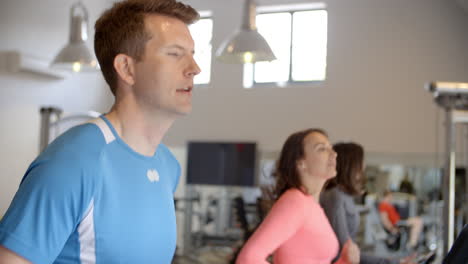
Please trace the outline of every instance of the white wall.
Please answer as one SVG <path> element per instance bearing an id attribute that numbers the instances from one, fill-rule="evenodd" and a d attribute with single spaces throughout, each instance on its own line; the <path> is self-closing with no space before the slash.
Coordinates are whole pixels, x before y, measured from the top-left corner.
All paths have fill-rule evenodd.
<path id="1" fill-rule="evenodd" d="M 319 86 L 243 90 L 242 85 L 242 66 L 213 63 L 212 84 L 208 87 L 195 90 L 193 114 L 176 122 L 165 140 L 169 146 L 184 146 L 188 140 L 199 139 L 224 140 L 257 140 L 262 150 L 271 151 L 279 149 L 285 138 L 293 131 L 308 127 L 323 127 L 329 131 L 333 140 L 350 139 L 362 142 L 368 151 L 380 153 L 404 153 L 428 155 L 442 149 L 443 140 L 435 140 L 442 135 L 442 116 L 432 101 L 431 95 L 423 89 L 423 84 L 430 80 L 468 81 L 468 37 L 466 33 L 468 14 L 453 1 L 439 0 L 328 0 L 329 22 L 328 70 L 327 81 Z M 112 99 L 99 73 L 88 73 L 61 80 L 42 78 L 28 74 L 4 74 L 0 74 L 0 120 L 2 127 L 0 157 L 0 216 L 7 207 L 27 166 L 37 153 L 39 126 L 38 108 L 42 105 L 58 105 L 68 111 L 96 110 L 103 112 L 111 105 Z M 68 13 L 73 0 L 46 0 L 39 2 L 31 0 L 1 0 L 0 8 L 0 50 L 17 49 L 27 53 L 51 59 L 66 42 L 68 31 Z M 240 24 L 241 0 L 192 0 L 187 2 L 200 9 L 212 9 L 215 21 L 213 43 L 215 47 Z M 84 0 L 90 12 L 90 37 L 95 19 L 111 1 L 107 0 L 96 1 Z M 291 1 L 265 0 L 261 4 L 281 3 Z"/>
<path id="2" fill-rule="evenodd" d="M 38 152 L 40 120 L 39 111 L 40 106 L 54 105 L 70 112 L 93 110 L 105 112 L 113 101 L 99 72 L 74 75 L 65 79 L 54 79 L 28 73 L 8 74 L 3 71 L 0 75 L 0 121 L 1 127 L 0 148 L 0 217 L 5 212 L 29 163 L 34 159 Z M 0 51 L 15 50 L 51 61 L 58 52 L 68 41 L 69 13 L 73 0 L 46 0 L 42 1 L 22 0 L 1 0 L 0 5 Z M 82 1 L 88 9 L 91 23 L 89 29 L 92 36 L 94 22 L 107 4 L 104 0 L 100 1 Z M 89 41 L 89 47 L 92 48 L 92 38 Z"/>
<path id="3" fill-rule="evenodd" d="M 170 144 L 181 144 L 190 139 L 239 139 L 258 140 L 263 149 L 278 149 L 288 134 L 301 128 L 318 126 L 329 130 L 333 140 L 352 139 L 363 143 L 368 151 L 383 153 L 433 153 L 436 149 L 436 128 L 440 127 L 442 114 L 437 122 L 437 110 L 429 93 L 423 89 L 424 82 L 435 80 L 468 81 L 467 49 L 468 37 L 466 30 L 468 15 L 453 1 L 431 0 L 355 0 L 351 1 L 327 0 L 329 17 L 328 72 L 327 81 L 319 86 L 245 90 L 241 88 L 241 66 L 214 63 L 213 82 L 209 89 L 200 89 L 195 95 L 194 110 L 191 116 L 185 120 L 177 123 L 167 139 Z M 227 19 L 241 19 L 239 1 L 193 1 L 193 5 L 201 9 L 212 9 L 214 14 L 215 37 L 213 43 L 216 47 L 240 22 Z M 262 4 L 280 3 L 280 1 L 258 1 Z"/>

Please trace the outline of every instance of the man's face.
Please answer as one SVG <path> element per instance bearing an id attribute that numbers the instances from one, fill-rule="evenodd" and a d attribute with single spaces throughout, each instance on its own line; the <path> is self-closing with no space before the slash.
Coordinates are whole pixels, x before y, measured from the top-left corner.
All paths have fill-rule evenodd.
<path id="1" fill-rule="evenodd" d="M 137 62 L 135 68 L 135 79 L 134 90 L 138 105 L 151 113 L 162 113 L 169 117 L 177 116 L 186 114 L 190 112 L 192 107 L 191 101 L 192 97 L 193 81 L 194 76 L 198 74 L 200 70 L 193 57 L 194 49 L 194 42 L 191 36 L 187 25 L 178 19 L 160 15 L 148 15 L 145 19 L 145 25 L 146 31 L 152 36 L 146 44 L 144 53 L 141 61 Z"/>

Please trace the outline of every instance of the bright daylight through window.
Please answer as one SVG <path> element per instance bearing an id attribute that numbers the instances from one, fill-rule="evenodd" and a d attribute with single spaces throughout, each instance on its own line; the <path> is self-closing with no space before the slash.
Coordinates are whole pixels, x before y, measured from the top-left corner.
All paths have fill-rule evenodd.
<path id="1" fill-rule="evenodd" d="M 212 47 L 211 42 L 212 36 L 213 20 L 210 18 L 201 18 L 201 19 L 189 27 L 191 33 L 195 43 L 195 59 L 197 63 L 201 69 L 201 73 L 194 78 L 194 84 L 210 84 L 211 70 Z"/>
<path id="2" fill-rule="evenodd" d="M 258 9 L 257 24 L 258 31 L 264 36 L 278 59 L 271 62 L 258 62 L 254 64 L 244 64 L 244 88 L 250 88 L 257 83 L 277 83 L 281 86 L 287 83 L 296 82 L 304 82 L 321 81 L 325 80 L 326 76 L 327 36 L 327 11 L 323 9 L 324 7 L 305 10 L 303 7 L 299 10 L 293 8 L 288 10 L 288 6 L 285 6 L 280 12 L 277 7 L 274 11 L 261 11 L 261 8 Z"/>

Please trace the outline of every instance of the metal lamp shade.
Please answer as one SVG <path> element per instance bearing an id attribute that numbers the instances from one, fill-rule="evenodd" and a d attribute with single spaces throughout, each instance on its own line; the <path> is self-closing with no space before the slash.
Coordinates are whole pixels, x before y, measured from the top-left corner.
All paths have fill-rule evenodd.
<path id="1" fill-rule="evenodd" d="M 264 38 L 255 30 L 243 30 L 245 29 L 239 31 L 234 34 L 223 43 L 218 50 L 216 55 L 219 60 L 228 63 L 253 63 L 259 61 L 271 61 L 276 59 L 276 58 L 268 44 Z"/>
<path id="2" fill-rule="evenodd" d="M 53 67 L 58 68 L 75 71 L 75 72 L 84 71 L 94 70 L 98 69 L 98 65 L 96 60 L 89 50 L 84 42 L 79 43 L 70 43 L 65 46 L 59 53 L 54 60 L 52 64 Z"/>
<path id="3" fill-rule="evenodd" d="M 73 5 L 71 9 L 70 31 L 69 42 L 58 54 L 52 62 L 52 67 L 67 70 L 71 70 L 75 72 L 86 71 L 91 71 L 99 69 L 99 66 L 96 59 L 93 54 L 88 48 L 85 42 L 87 39 L 87 32 L 88 14 L 86 9 L 82 3 L 78 2 Z M 77 11 L 81 11 L 81 13 L 76 14 Z"/>
<path id="4" fill-rule="evenodd" d="M 241 29 L 237 31 L 220 45 L 216 53 L 216 58 L 222 62 L 233 63 L 252 63 L 260 61 L 271 61 L 276 59 L 276 58 L 270 47 L 264 37 L 259 34 L 256 27 L 256 6 L 253 0 L 246 0 L 245 4 Z"/>

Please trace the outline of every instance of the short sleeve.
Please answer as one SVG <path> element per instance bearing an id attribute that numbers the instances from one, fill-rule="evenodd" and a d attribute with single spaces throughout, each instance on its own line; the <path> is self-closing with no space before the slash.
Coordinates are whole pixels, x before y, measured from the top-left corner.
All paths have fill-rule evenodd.
<path id="1" fill-rule="evenodd" d="M 379 204 L 379 211 L 382 212 L 388 212 L 388 208 L 389 208 L 387 204 L 382 202 L 382 203 Z"/>
<path id="2" fill-rule="evenodd" d="M 64 245 L 82 218 L 92 199 L 96 183 L 96 177 L 90 177 L 92 172 L 85 170 L 78 158 L 71 155 L 66 155 L 49 160 L 43 160 L 35 161 L 27 171 L 11 204 L 0 224 L 0 244 L 34 263 L 52 263 L 60 253 Z"/>

